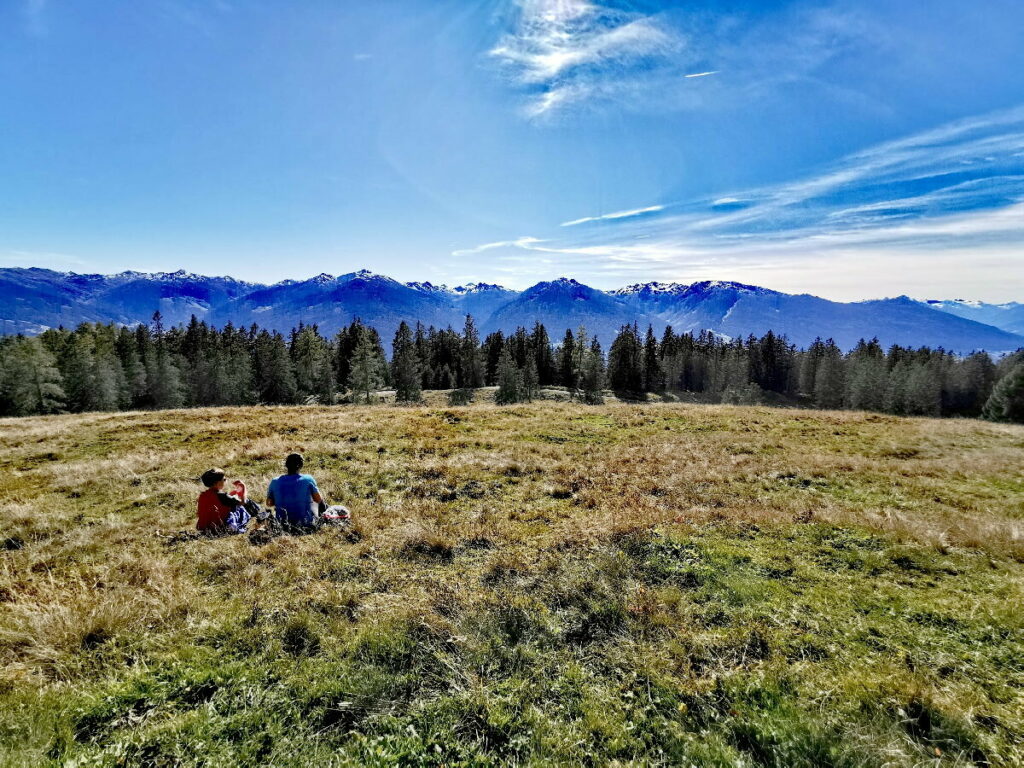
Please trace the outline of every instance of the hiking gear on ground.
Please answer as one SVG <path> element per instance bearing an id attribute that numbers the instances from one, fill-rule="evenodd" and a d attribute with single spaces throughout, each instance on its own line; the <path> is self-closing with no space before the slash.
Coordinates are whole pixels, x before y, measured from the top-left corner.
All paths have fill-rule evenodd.
<path id="1" fill-rule="evenodd" d="M 322 515 L 322 519 L 325 524 L 331 524 L 335 523 L 346 522 L 351 519 L 351 512 L 346 507 L 339 505 L 334 505 L 327 508 Z"/>

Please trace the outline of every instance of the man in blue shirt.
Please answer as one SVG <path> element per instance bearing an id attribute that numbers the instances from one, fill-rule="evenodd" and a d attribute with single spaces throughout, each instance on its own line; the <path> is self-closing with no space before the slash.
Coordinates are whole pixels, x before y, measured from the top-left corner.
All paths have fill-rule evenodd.
<path id="1" fill-rule="evenodd" d="M 284 524 L 311 527 L 317 523 L 318 512 L 322 512 L 325 505 L 315 480 L 311 475 L 300 473 L 305 461 L 300 454 L 294 453 L 287 456 L 285 463 L 287 474 L 278 477 L 271 481 L 267 494 L 267 505 L 276 508 L 278 520 Z M 314 504 L 318 506 L 314 512 Z"/>

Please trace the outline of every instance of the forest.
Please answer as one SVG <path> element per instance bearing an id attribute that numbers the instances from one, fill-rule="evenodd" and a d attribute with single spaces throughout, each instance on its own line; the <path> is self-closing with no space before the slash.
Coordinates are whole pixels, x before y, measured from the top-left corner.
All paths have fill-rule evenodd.
<path id="1" fill-rule="evenodd" d="M 397 402 L 418 402 L 423 390 L 448 390 L 452 405 L 469 403 L 478 387 L 498 387 L 493 398 L 501 405 L 540 398 L 542 388 L 558 387 L 581 403 L 600 404 L 608 392 L 626 401 L 685 394 L 697 402 L 780 405 L 877 411 L 900 415 L 982 417 L 1004 421 L 1024 422 L 1024 349 L 996 361 L 982 351 L 962 357 L 941 349 L 896 347 L 883 350 L 876 340 L 863 340 L 845 354 L 832 340 L 819 340 L 802 350 L 770 331 L 761 337 L 727 339 L 709 332 L 676 334 L 669 326 L 659 339 L 649 326 L 645 334 L 635 325 L 622 327 L 606 353 L 583 326 L 553 341 L 544 325 L 481 336 L 471 315 L 462 329 L 401 325 L 393 338 L 390 360 L 378 331 L 356 319 L 331 338 L 324 337 L 315 325 L 300 325 L 287 336 L 256 327 L 212 326 L 193 317 L 188 325 L 167 328 L 158 312 L 149 325 L 82 324 L 75 329 L 48 329 L 37 337 L 7 336 L 0 339 L 0 415 L 15 416 L 52 413 L 259 404 L 332 404 L 374 401 L 381 389 L 393 390 Z"/>

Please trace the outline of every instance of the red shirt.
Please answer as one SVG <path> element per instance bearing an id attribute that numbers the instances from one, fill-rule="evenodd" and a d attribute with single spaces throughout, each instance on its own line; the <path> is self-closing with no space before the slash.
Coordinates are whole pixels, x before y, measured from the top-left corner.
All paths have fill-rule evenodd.
<path id="1" fill-rule="evenodd" d="M 215 530 L 223 527 L 227 524 L 230 513 L 240 502 L 221 492 L 211 488 L 200 494 L 198 498 L 198 516 L 197 529 L 202 530 Z"/>

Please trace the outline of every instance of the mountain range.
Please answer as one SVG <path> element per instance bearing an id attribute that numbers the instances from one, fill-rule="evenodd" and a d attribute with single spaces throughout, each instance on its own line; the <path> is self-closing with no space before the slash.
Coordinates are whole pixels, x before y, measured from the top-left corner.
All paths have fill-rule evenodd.
<path id="1" fill-rule="evenodd" d="M 87 320 L 131 325 L 148 322 L 159 309 L 167 326 L 188 322 L 192 314 L 212 324 L 257 325 L 286 332 L 299 323 L 317 324 L 323 333 L 332 333 L 357 318 L 377 328 L 387 341 L 402 321 L 460 328 L 466 314 L 473 314 L 482 333 L 544 323 L 555 342 L 567 329 L 584 325 L 607 347 L 619 328 L 626 323 L 650 324 L 659 335 L 668 324 L 678 332 L 708 330 L 729 338 L 772 331 L 803 347 L 820 335 L 849 350 L 859 339 L 877 337 L 883 345 L 931 346 L 961 352 L 983 349 L 998 354 L 1024 347 L 1024 303 L 992 304 L 964 301 L 921 301 L 905 297 L 846 303 L 805 295 L 794 295 L 734 282 L 706 281 L 689 284 L 649 282 L 605 292 L 566 278 L 539 283 L 521 292 L 482 282 L 451 288 L 426 282 L 405 283 L 365 270 L 337 276 L 322 274 L 307 280 L 286 280 L 269 286 L 226 277 L 208 277 L 180 271 L 172 273 L 123 272 L 115 275 L 80 274 L 35 268 L 1 268 L 0 273 L 0 333 L 33 333 L 61 325 L 69 328 Z"/>

